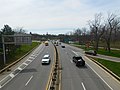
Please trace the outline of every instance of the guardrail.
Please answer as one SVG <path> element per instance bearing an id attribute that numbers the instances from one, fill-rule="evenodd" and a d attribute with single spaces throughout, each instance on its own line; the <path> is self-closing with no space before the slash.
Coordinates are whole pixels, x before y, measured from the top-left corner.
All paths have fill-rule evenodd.
<path id="1" fill-rule="evenodd" d="M 60 85 L 61 81 L 60 83 L 61 75 L 60 69 L 61 71 L 60 64 L 58 51 L 56 46 L 54 44 L 55 52 L 55 56 L 54 60 L 55 58 L 53 65 L 52 64 L 52 69 L 50 73 L 50 78 L 49 76 L 48 84 L 46 90 L 60 90 Z"/>

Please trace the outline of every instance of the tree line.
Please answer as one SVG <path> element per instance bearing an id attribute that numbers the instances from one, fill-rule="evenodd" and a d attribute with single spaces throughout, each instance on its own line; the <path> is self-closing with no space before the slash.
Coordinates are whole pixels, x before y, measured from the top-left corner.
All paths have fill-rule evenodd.
<path id="1" fill-rule="evenodd" d="M 98 13 L 97 15 L 96 13 L 93 20 L 89 20 L 88 23 L 89 28 L 88 29 L 86 28 L 85 27 L 80 29 L 81 28 L 76 29 L 72 32 L 68 32 L 67 34 L 70 38 L 71 39 L 75 41 L 76 41 L 76 38 L 79 42 L 79 44 L 84 44 L 88 43 L 93 45 L 95 50 L 98 51 L 99 43 L 100 42 L 102 42 L 104 45 L 105 49 L 109 51 L 110 53 L 111 49 L 111 42 L 116 43 L 118 41 L 120 41 L 120 19 L 119 15 L 112 13 L 108 13 L 106 18 L 101 14 L 103 13 Z"/>

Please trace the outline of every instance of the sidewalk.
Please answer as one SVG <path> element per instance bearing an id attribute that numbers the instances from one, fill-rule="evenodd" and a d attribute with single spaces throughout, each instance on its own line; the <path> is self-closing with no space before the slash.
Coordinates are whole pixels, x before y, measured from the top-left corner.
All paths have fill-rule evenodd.
<path id="1" fill-rule="evenodd" d="M 119 48 L 111 48 L 111 50 L 120 50 Z M 77 46 L 81 46 L 83 45 L 72 44 L 70 45 Z M 105 48 L 103 47 L 97 47 L 100 48 Z M 93 46 L 88 46 L 91 47 Z"/>
<path id="2" fill-rule="evenodd" d="M 98 58 L 107 60 L 116 62 L 120 62 L 120 58 L 109 56 L 98 54 L 97 55 L 97 56 L 90 55 L 86 54 L 88 56 Z"/>
<path id="3" fill-rule="evenodd" d="M 109 56 L 105 55 L 97 54 L 97 56 L 96 56 L 85 54 L 91 57 L 94 57 L 102 59 L 108 60 L 116 62 L 120 62 L 120 58 L 116 57 Z M 120 49 L 114 48 L 110 48 L 113 50 L 120 50 Z M 73 46 L 82 46 L 80 45 L 70 44 Z M 98 48 L 102 48 L 104 47 L 100 47 Z"/>

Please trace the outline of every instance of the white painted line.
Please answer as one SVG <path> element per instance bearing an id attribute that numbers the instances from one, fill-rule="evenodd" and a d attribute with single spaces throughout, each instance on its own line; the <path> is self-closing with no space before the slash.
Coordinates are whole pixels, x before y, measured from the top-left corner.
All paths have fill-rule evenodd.
<path id="1" fill-rule="evenodd" d="M 86 90 L 85 86 L 84 86 L 83 82 L 81 83 L 84 90 Z"/>
<path id="2" fill-rule="evenodd" d="M 71 50 L 74 54 L 76 52 L 72 50 Z"/>
<path id="3" fill-rule="evenodd" d="M 77 55 L 78 55 L 78 53 L 72 50 L 73 53 Z"/>
<path id="4" fill-rule="evenodd" d="M 36 58 L 33 57 L 29 57 L 28 59 L 32 60 Z"/>
<path id="5" fill-rule="evenodd" d="M 9 76 L 13 78 L 15 75 L 11 73 L 12 74 L 8 74 L 11 75 Z"/>
<path id="6" fill-rule="evenodd" d="M 1 88 L 2 88 L 1 84 L 0 87 Z"/>
<path id="7" fill-rule="evenodd" d="M 70 62 L 73 63 L 73 62 L 70 58 Z"/>
<path id="8" fill-rule="evenodd" d="M 12 77 L 4 83 L 3 84 L 4 85 L 1 84 L 0 87 L 1 88 L 9 82 L 12 78 Z M 0 83 L 3 83 L 1 82 L 3 81 L 4 82 L 5 79 L 11 76 L 8 75 L 0 81 Z"/>
<path id="9" fill-rule="evenodd" d="M 31 57 L 35 57 L 35 55 L 31 55 Z"/>
<path id="10" fill-rule="evenodd" d="M 31 62 L 33 61 L 28 59 L 25 61 L 29 61 Z"/>
<path id="11" fill-rule="evenodd" d="M 21 70 L 23 69 L 19 67 L 17 69 Z"/>
<path id="12" fill-rule="evenodd" d="M 85 56 L 82 57 L 85 58 L 91 62 L 93 61 L 89 60 L 89 58 Z"/>
<path id="13" fill-rule="evenodd" d="M 27 86 L 29 82 L 30 82 L 33 77 L 34 76 L 31 76 L 25 85 L 26 86 Z"/>
<path id="14" fill-rule="evenodd" d="M 104 79 L 93 69 L 90 65 L 86 63 L 88 65 L 99 77 L 111 90 L 113 90 L 111 86 L 110 88 L 110 84 L 109 86 Z"/>
<path id="15" fill-rule="evenodd" d="M 27 66 L 29 64 L 26 63 L 22 63 Z"/>

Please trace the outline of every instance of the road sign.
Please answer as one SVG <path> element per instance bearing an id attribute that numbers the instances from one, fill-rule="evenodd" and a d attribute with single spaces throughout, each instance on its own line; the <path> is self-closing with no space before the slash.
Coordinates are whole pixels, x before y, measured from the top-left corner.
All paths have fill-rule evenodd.
<path id="1" fill-rule="evenodd" d="M 18 34 L 20 35 L 16 34 L 14 36 L 14 41 L 15 45 L 27 44 L 31 44 L 32 42 L 32 40 L 31 35 L 27 34 L 23 35 L 24 34 Z"/>
<path id="2" fill-rule="evenodd" d="M 3 51 L 4 55 L 4 64 L 6 64 L 5 50 L 5 44 L 13 44 L 18 45 L 27 44 L 31 44 L 32 42 L 32 36 L 29 34 L 15 34 L 13 35 L 2 35 Z"/>

